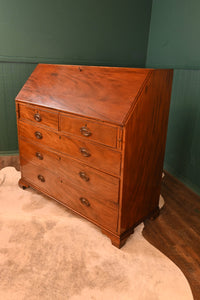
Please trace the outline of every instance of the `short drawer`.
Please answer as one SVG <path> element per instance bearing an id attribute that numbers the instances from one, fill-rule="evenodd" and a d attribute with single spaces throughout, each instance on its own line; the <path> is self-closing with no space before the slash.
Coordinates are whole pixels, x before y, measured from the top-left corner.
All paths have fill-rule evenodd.
<path id="1" fill-rule="evenodd" d="M 86 165 L 66 156 L 48 150 L 42 147 L 37 144 L 29 143 L 22 139 L 19 139 L 20 156 L 29 162 L 35 165 L 52 170 L 59 176 L 63 177 L 68 184 L 73 184 L 80 187 L 85 189 L 94 194 L 99 199 L 105 203 L 113 202 L 118 203 L 119 183 L 119 179 L 94 169 Z"/>
<path id="2" fill-rule="evenodd" d="M 34 187 L 57 200 L 84 217 L 113 231 L 117 231 L 118 206 L 114 204 L 112 208 L 104 205 L 89 194 L 86 190 L 79 188 L 67 183 L 62 177 L 59 177 L 47 170 L 41 167 L 35 166 L 28 162 L 22 160 L 21 172 L 22 170 L 22 178 L 23 178 Z"/>
<path id="3" fill-rule="evenodd" d="M 116 148 L 117 142 L 117 136 L 118 128 L 115 126 L 109 125 L 102 122 L 97 122 L 84 118 L 72 117 L 68 115 L 64 114 L 60 114 L 60 130 L 67 133 L 86 138 L 86 139 L 95 141 L 112 147 Z"/>
<path id="4" fill-rule="evenodd" d="M 61 152 L 81 161 L 88 165 L 111 174 L 116 175 L 120 175 L 121 154 L 119 151 L 113 150 L 105 146 L 87 141 L 80 140 L 72 136 L 61 135 L 55 132 L 26 123 L 22 122 L 18 122 L 18 128 L 19 136 L 20 136 L 35 142 L 42 146 L 46 146 L 51 148 L 58 152 Z"/>
<path id="5" fill-rule="evenodd" d="M 22 104 L 19 104 L 19 119 L 22 120 L 28 120 L 34 122 L 35 124 L 47 126 L 57 130 L 58 128 L 58 113 L 50 110 L 47 110 L 39 108 L 39 107 Z"/>

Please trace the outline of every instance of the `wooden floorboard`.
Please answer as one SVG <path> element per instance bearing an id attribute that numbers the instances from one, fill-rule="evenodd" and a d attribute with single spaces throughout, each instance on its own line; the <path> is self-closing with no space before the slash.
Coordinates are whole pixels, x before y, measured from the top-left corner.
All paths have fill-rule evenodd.
<path id="1" fill-rule="evenodd" d="M 160 215 L 155 221 L 147 220 L 145 222 L 145 226 L 143 232 L 144 237 L 152 244 L 172 260 L 182 271 L 186 277 L 189 283 L 195 300 L 200 300 L 200 197 L 194 193 L 181 183 L 169 174 L 165 173 L 166 174 L 163 180 L 161 192 L 165 200 L 165 204 L 161 211 Z M 13 166 L 19 170 L 19 160 L 18 156 L 4 156 L 0 158 L 0 169 L 7 166 Z"/>
<path id="2" fill-rule="evenodd" d="M 143 232 L 143 236 L 152 244 L 172 260 L 183 272 L 189 283 L 195 300 L 200 300 L 200 197 L 194 193 L 176 179 L 167 173 L 163 180 L 161 193 L 165 200 L 165 204 L 161 211 L 160 215 L 156 220 L 152 221 L 149 220 L 145 221 L 145 226 Z"/>

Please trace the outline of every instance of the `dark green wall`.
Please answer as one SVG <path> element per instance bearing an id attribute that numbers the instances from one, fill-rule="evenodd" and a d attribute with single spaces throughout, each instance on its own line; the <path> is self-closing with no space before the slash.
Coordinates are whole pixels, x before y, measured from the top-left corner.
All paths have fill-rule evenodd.
<path id="1" fill-rule="evenodd" d="M 50 61 L 57 62 L 97 64 L 140 66 L 144 66 L 146 55 L 151 8 L 151 1 L 147 0 L 84 0 L 36 0 L 32 1 L 22 0 L 0 0 L 0 18 L 1 22 L 0 31 L 0 59 L 4 60 L 8 59 L 32 61 L 36 62 L 41 61 Z"/>
<path id="2" fill-rule="evenodd" d="M 26 80 L 34 69 L 37 64 L 23 63 L 9 63 L 1 62 L 0 65 L 0 155 L 5 154 L 12 154 L 18 152 L 17 135 L 16 119 L 15 108 L 15 104 L 14 100 L 18 92 L 21 88 Z"/>
<path id="3" fill-rule="evenodd" d="M 167 68 L 196 69 L 200 68 L 200 0 L 153 0 L 152 9 L 150 30 L 149 37 L 147 59 L 147 65 L 157 67 L 161 66 Z"/>
<path id="4" fill-rule="evenodd" d="M 94 65 L 123 66 L 144 67 L 146 58 L 147 45 L 152 1 L 150 0 L 75 0 L 36 0 L 32 1 L 22 0 L 0 0 L 0 80 L 0 154 L 12 152 L 16 152 L 18 147 L 17 142 L 14 99 L 20 89 L 38 62 L 49 63 L 83 64 Z"/>
<path id="5" fill-rule="evenodd" d="M 175 70 L 174 74 L 173 87 L 170 112 L 165 160 L 165 169 L 167 170 L 200 194 L 200 70 Z"/>
<path id="6" fill-rule="evenodd" d="M 169 122 L 166 151 L 165 160 L 165 169 L 177 177 L 186 184 L 200 194 L 200 38 L 200 0 L 167 0 L 153 0 L 149 39 L 146 66 L 160 68 L 175 68 L 174 75 Z"/>

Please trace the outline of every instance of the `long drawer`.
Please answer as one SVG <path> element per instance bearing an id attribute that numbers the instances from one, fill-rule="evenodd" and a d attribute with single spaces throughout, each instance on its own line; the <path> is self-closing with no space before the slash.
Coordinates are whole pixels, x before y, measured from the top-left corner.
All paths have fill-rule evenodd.
<path id="1" fill-rule="evenodd" d="M 46 129 L 23 122 L 18 122 L 18 131 L 19 135 L 31 141 L 37 142 L 40 146 L 44 145 L 49 147 L 55 150 L 69 155 L 84 162 L 89 165 L 93 167 L 114 175 L 119 175 L 120 173 L 121 153 L 118 151 L 110 149 L 108 147 L 87 141 L 77 139 L 71 136 L 62 135 L 55 131 L 51 131 Z"/>
<path id="2" fill-rule="evenodd" d="M 67 183 L 64 178 L 58 176 L 54 174 L 48 170 L 38 166 L 32 164 L 21 159 L 22 163 L 21 168 L 22 173 L 22 177 L 32 186 L 54 198 L 68 207 L 72 209 L 83 216 L 94 222 L 104 226 L 106 228 L 116 231 L 117 229 L 118 209 L 118 205 L 113 204 L 112 208 L 105 205 L 90 195 L 87 190 L 75 187 Z"/>
<path id="3" fill-rule="evenodd" d="M 52 170 L 59 176 L 63 177 L 68 184 L 74 184 L 80 187 L 88 190 L 96 194 L 96 197 L 99 198 L 105 202 L 109 201 L 113 202 L 118 203 L 119 183 L 119 179 L 96 170 L 86 165 L 61 154 L 50 151 L 39 145 L 28 142 L 22 139 L 19 139 L 20 154 L 25 160 L 38 166 Z"/>

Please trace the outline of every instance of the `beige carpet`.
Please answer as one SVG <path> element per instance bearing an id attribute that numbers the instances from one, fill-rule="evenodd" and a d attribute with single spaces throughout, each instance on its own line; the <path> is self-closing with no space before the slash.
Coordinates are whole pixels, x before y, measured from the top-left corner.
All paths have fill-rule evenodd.
<path id="1" fill-rule="evenodd" d="M 95 226 L 71 213 L 56 202 L 40 195 L 30 189 L 23 191 L 17 185 L 20 173 L 10 166 L 0 170 L 0 300 L 42 299 L 77 300 L 83 299 L 104 300 L 124 300 L 128 299 L 139 300 L 188 300 L 193 299 L 189 285 L 183 274 L 175 264 L 146 241 L 141 234 L 144 225 L 139 225 L 124 247 L 120 250 L 112 246 L 110 240 Z"/>

